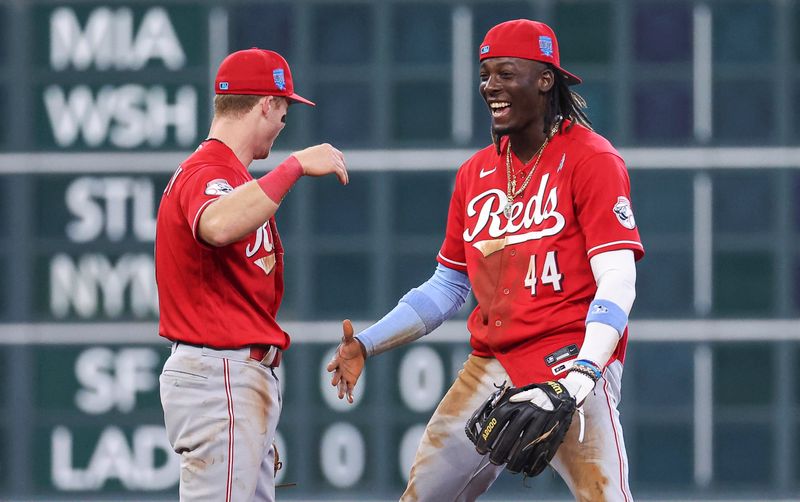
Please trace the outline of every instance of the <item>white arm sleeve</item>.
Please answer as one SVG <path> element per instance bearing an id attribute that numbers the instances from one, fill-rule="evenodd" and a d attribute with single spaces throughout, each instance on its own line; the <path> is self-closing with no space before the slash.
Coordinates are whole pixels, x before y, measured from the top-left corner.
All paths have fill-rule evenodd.
<path id="1" fill-rule="evenodd" d="M 614 303 L 622 309 L 625 315 L 629 315 L 635 298 L 635 286 L 636 276 L 635 261 L 633 251 L 625 249 L 606 252 L 598 254 L 591 258 L 590 263 L 598 288 L 594 300 L 606 300 Z M 587 359 L 595 363 L 601 368 L 605 366 L 615 349 L 622 334 L 611 326 L 597 322 L 588 322 L 584 341 L 577 359 Z"/>
<path id="2" fill-rule="evenodd" d="M 626 249 L 597 254 L 591 258 L 590 263 L 595 280 L 598 287 L 595 298 L 610 301 L 618 305 L 629 316 L 635 297 L 636 268 L 633 251 Z"/>

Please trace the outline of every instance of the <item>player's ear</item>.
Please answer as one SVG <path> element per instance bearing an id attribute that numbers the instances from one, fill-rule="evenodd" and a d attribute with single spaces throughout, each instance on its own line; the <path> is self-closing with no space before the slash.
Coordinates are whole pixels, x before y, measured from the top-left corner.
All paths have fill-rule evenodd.
<path id="1" fill-rule="evenodd" d="M 537 82 L 538 87 L 540 92 L 545 93 L 551 89 L 555 83 L 555 76 L 552 69 L 545 67 L 540 73 Z"/>
<path id="2" fill-rule="evenodd" d="M 275 101 L 274 103 L 275 97 L 273 96 L 264 96 L 264 98 L 259 101 L 260 110 L 263 115 L 266 116 L 269 114 L 270 110 L 275 108 Z"/>
<path id="3" fill-rule="evenodd" d="M 270 112 L 277 112 L 281 110 L 283 104 L 285 103 L 287 110 L 290 103 L 285 97 L 279 96 L 274 96 L 270 95 L 264 98 L 262 104 L 262 110 L 265 115 Z"/>

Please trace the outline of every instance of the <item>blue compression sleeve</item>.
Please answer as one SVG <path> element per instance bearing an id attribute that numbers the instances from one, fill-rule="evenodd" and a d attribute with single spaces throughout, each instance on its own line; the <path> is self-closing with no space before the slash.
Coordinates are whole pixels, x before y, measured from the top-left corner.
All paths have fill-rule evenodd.
<path id="1" fill-rule="evenodd" d="M 402 298 L 397 306 L 379 321 L 356 336 L 363 343 L 369 357 L 417 339 L 429 333 L 457 312 L 464 304 L 471 288 L 467 275 L 439 264 L 433 276 L 417 288 L 413 289 Z"/>
<path id="2" fill-rule="evenodd" d="M 428 333 L 437 327 L 445 320 L 453 316 L 464 304 L 471 289 L 469 279 L 467 275 L 439 264 L 433 276 L 419 287 L 408 292 L 401 300 L 411 306 L 419 315 L 425 324 Z"/>

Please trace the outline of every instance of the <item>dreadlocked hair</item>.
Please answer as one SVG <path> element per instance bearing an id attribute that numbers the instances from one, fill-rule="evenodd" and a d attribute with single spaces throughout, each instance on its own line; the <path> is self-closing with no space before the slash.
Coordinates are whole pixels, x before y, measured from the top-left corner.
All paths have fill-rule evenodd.
<path id="1" fill-rule="evenodd" d="M 550 65 L 547 66 L 553 71 L 554 77 L 554 84 L 551 90 L 548 109 L 545 116 L 543 133 L 548 134 L 552 126 L 556 120 L 560 120 L 559 116 L 570 120 L 569 129 L 577 122 L 591 130 L 591 122 L 584 110 L 587 106 L 585 99 L 577 93 L 569 89 L 566 79 L 561 72 Z"/>

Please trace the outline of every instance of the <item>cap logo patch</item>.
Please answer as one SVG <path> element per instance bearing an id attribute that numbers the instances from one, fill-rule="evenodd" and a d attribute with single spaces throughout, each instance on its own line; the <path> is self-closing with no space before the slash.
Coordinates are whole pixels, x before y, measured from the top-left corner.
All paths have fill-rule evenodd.
<path id="1" fill-rule="evenodd" d="M 283 69 L 277 69 L 273 71 L 273 79 L 275 84 L 278 89 L 282 90 L 286 90 L 285 78 Z"/>
<path id="2" fill-rule="evenodd" d="M 228 90 L 229 88 L 229 83 L 225 81 L 219 83 L 219 89 L 222 90 Z"/>
<path id="3" fill-rule="evenodd" d="M 552 38 L 548 36 L 543 35 L 539 37 L 539 48 L 541 52 L 544 56 L 553 57 L 553 47 Z"/>
<path id="4" fill-rule="evenodd" d="M 618 196 L 617 201 L 613 208 L 613 210 L 620 224 L 627 229 L 634 229 L 636 225 L 630 201 L 625 196 Z"/>
<path id="5" fill-rule="evenodd" d="M 490 47 L 488 44 L 483 46 L 480 49 L 480 54 L 486 54 L 489 52 L 490 48 Z"/>

